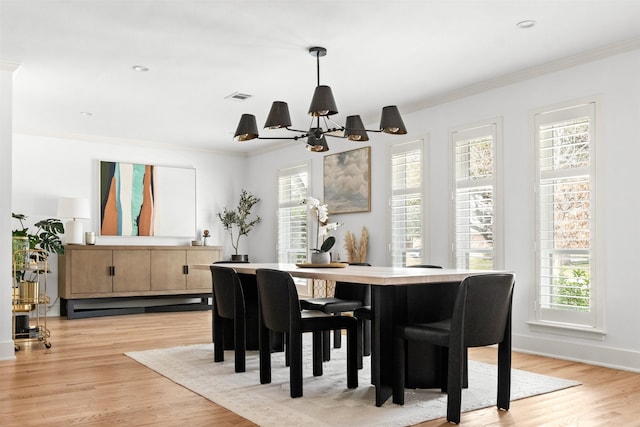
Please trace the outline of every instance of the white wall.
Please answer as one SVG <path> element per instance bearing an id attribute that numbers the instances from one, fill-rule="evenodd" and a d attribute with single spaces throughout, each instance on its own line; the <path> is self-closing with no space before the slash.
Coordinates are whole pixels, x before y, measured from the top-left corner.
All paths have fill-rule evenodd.
<path id="1" fill-rule="evenodd" d="M 636 306 L 640 298 L 640 274 L 635 267 L 638 258 L 636 216 L 640 208 L 635 173 L 640 152 L 637 129 L 640 113 L 640 51 L 634 51 L 549 74 L 404 115 L 409 134 L 401 137 L 373 134 L 366 145 L 330 139 L 331 154 L 367 145 L 372 146 L 372 209 L 370 213 L 346 214 L 331 217 L 345 224 L 336 234 L 338 241 L 333 252 L 344 260 L 343 237 L 347 229 L 358 235 L 363 224 L 370 231 L 369 260 L 373 265 L 388 265 L 388 148 L 390 144 L 424 138 L 427 163 L 429 262 L 450 265 L 449 165 L 448 129 L 490 118 L 502 117 L 504 142 L 505 268 L 516 272 L 517 282 L 514 300 L 514 344 L 520 350 L 640 371 L 640 336 L 637 332 L 640 314 Z M 598 224 L 606 229 L 605 240 L 598 243 L 605 248 L 606 335 L 603 341 L 563 337 L 531 331 L 526 323 L 532 303 L 531 291 L 534 281 L 534 255 L 533 132 L 530 121 L 534 109 L 587 97 L 600 95 L 602 148 L 604 186 L 597 201 L 607 207 Z M 19 135 L 13 135 L 13 211 L 27 214 L 36 219 L 55 215 L 57 197 L 65 196 L 97 197 L 97 161 L 102 159 L 197 167 L 198 227 L 213 230 L 213 244 L 225 243 L 227 256 L 232 251 L 214 214 L 226 206 L 235 206 L 241 188 L 246 188 L 262 199 L 254 211 L 264 219 L 241 244 L 241 252 L 249 252 L 252 262 L 276 261 L 276 170 L 305 162 L 312 161 L 312 195 L 322 197 L 322 163 L 324 155 L 306 152 L 302 141 L 277 150 L 253 155 L 247 159 L 200 152 L 181 151 L 159 148 L 109 144 Z M 179 243 L 174 241 L 113 238 L 97 243 Z M 95 216 L 85 224 L 85 229 L 98 229 Z M 44 176 L 33 172 L 47 168 L 52 171 Z"/>
<path id="2" fill-rule="evenodd" d="M 100 160 L 118 161 L 171 166 L 192 167 L 196 169 L 197 229 L 192 237 L 182 239 L 153 237 L 97 237 L 97 244 L 189 245 L 191 239 L 199 239 L 204 229 L 210 229 L 212 236 L 207 244 L 225 246 L 225 257 L 233 251 L 228 238 L 215 214 L 222 210 L 224 206 L 235 207 L 244 181 L 244 175 L 238 172 L 244 169 L 245 157 L 227 156 L 207 152 L 178 150 L 173 148 L 157 148 L 151 144 L 142 146 L 123 143 L 108 143 L 15 134 L 13 142 L 13 175 L 12 212 L 27 214 L 30 227 L 39 220 L 56 216 L 58 198 L 63 197 L 87 197 L 92 203 L 92 219 L 82 220 L 85 231 L 99 231 L 98 165 Z M 48 274 L 47 293 L 55 303 L 48 314 L 54 316 L 59 315 L 59 307 L 57 283 L 57 255 L 49 259 L 53 274 Z"/>
<path id="3" fill-rule="evenodd" d="M 640 311 L 636 307 L 640 299 L 640 271 L 636 268 L 639 252 L 636 222 L 640 204 L 636 174 L 640 145 L 637 128 L 640 121 L 640 51 L 633 51 L 542 76 L 404 115 L 409 135 L 398 137 L 375 134 L 366 145 L 372 146 L 372 212 L 364 214 L 345 214 L 330 218 L 346 223 L 339 232 L 336 247 L 342 251 L 344 230 L 352 230 L 357 236 L 362 225 L 368 226 L 370 237 L 369 263 L 389 266 L 387 188 L 388 178 L 388 144 L 425 137 L 428 167 L 425 178 L 427 185 L 430 246 L 429 262 L 449 266 L 450 230 L 449 194 L 450 154 L 447 135 L 451 128 L 496 117 L 503 117 L 503 130 L 505 268 L 516 272 L 517 280 L 514 302 L 514 343 L 519 350 L 640 371 L 640 335 L 636 332 L 640 321 Z M 597 202 L 605 205 L 604 218 L 598 218 L 598 226 L 605 228 L 605 239 L 597 244 L 604 246 L 606 290 L 605 325 L 607 333 L 603 341 L 564 337 L 531 331 L 526 323 L 532 306 L 531 289 L 534 285 L 534 249 L 533 132 L 530 120 L 534 109 L 595 95 L 601 96 L 601 123 L 603 169 L 597 172 L 604 178 Z M 276 242 L 276 217 L 270 214 L 276 211 L 276 170 L 311 159 L 313 171 L 312 194 L 322 198 L 322 154 L 308 153 L 299 142 L 281 150 L 255 155 L 249 158 L 248 183 L 266 202 L 262 205 L 264 222 L 251 237 L 251 242 Z M 275 246 L 253 244 L 251 251 L 252 257 L 260 261 L 275 261 Z M 329 140 L 331 154 L 363 145 Z M 272 167 L 265 171 L 265 163 Z"/>
<path id="4" fill-rule="evenodd" d="M 12 86 L 13 72 L 17 69 L 17 65 L 0 60 L 0 201 L 0 218 L 8 218 L 4 221 L 0 221 L 0 259 L 4 260 L 0 265 L 0 277 L 4 278 L 0 283 L 0 323 L 0 361 L 14 359 L 14 346 L 12 334 L 12 309 L 11 290 L 10 286 L 3 286 L 11 279 L 11 263 L 5 261 L 11 259 L 11 229 L 8 221 L 11 209 L 9 201 L 11 197 L 11 176 L 12 166 L 11 162 L 12 144 Z"/>

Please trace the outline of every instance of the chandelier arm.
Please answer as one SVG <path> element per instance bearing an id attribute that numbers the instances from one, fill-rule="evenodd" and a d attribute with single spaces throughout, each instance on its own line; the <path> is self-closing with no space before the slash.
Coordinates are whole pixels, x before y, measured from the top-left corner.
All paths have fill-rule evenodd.
<path id="1" fill-rule="evenodd" d="M 296 140 L 302 138 L 301 136 L 289 137 L 264 137 L 258 136 L 258 137 L 254 139 L 267 140 Z"/>
<path id="2" fill-rule="evenodd" d="M 289 127 L 285 127 L 285 129 L 289 131 L 294 132 L 302 133 L 303 135 L 299 137 L 304 137 L 308 136 L 309 132 L 308 130 L 302 130 L 294 129 Z"/>

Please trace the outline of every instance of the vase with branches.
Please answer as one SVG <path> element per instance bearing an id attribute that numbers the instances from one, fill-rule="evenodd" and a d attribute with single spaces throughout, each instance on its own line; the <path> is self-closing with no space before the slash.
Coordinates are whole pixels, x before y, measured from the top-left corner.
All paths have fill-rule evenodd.
<path id="1" fill-rule="evenodd" d="M 363 226 L 361 232 L 361 238 L 359 244 L 355 236 L 351 231 L 347 231 L 345 235 L 345 248 L 347 256 L 347 262 L 352 263 L 362 263 L 366 262 L 367 255 L 368 237 L 368 232 L 367 228 Z"/>

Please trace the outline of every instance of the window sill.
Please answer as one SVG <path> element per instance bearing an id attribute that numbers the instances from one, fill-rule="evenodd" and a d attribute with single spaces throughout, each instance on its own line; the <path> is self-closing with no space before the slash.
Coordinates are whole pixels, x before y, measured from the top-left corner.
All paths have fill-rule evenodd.
<path id="1" fill-rule="evenodd" d="M 606 331 L 602 329 L 583 327 L 578 325 L 566 324 L 552 322 L 528 321 L 527 323 L 531 331 L 536 332 L 552 334 L 572 337 L 603 341 L 606 335 Z"/>

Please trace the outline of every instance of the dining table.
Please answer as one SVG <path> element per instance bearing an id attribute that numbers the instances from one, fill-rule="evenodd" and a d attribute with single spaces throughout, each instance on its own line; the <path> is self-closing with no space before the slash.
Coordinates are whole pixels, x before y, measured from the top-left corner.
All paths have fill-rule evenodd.
<path id="1" fill-rule="evenodd" d="M 458 285 L 465 278 L 471 275 L 499 273 L 504 271 L 437 268 L 427 268 L 349 265 L 345 263 L 317 264 L 251 263 L 225 263 L 224 266 L 235 269 L 238 274 L 255 275 L 258 269 L 273 269 L 290 273 L 293 277 L 320 280 L 338 281 L 371 286 L 372 292 L 372 340 L 371 357 L 372 383 L 375 387 L 375 405 L 380 406 L 392 396 L 394 356 L 393 351 L 395 325 L 404 322 L 427 322 L 441 320 L 451 315 Z M 439 388 L 441 379 L 439 370 L 432 367 L 438 364 L 441 356 L 431 347 L 415 347 L 407 349 L 407 373 L 406 384 L 407 388 Z M 210 269 L 210 264 L 192 264 L 189 268 L 198 269 Z M 425 358 L 431 360 L 425 363 Z"/>

